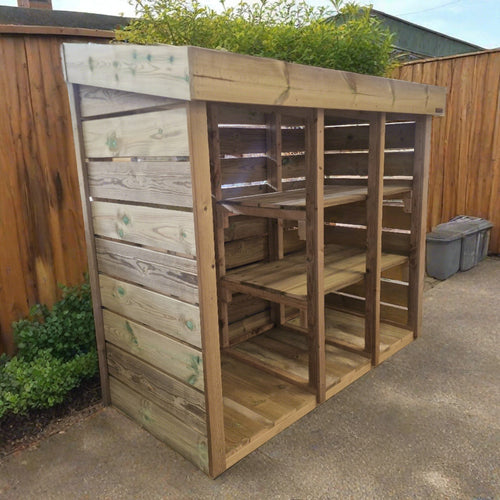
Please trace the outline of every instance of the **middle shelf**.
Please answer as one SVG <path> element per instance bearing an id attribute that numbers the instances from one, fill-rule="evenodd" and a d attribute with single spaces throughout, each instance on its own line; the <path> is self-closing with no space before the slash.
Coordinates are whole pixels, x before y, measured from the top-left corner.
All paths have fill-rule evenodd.
<path id="1" fill-rule="evenodd" d="M 270 301 L 303 309 L 307 306 L 307 284 L 306 251 L 299 251 L 286 256 L 281 260 L 264 263 L 257 263 L 230 271 L 222 278 L 221 284 L 227 291 L 245 293 Z M 324 269 L 324 294 L 338 290 L 361 281 L 364 277 L 366 270 L 366 250 L 332 244 L 325 246 Z M 382 253 L 381 264 L 382 271 L 406 262 L 408 258 L 397 254 Z"/>

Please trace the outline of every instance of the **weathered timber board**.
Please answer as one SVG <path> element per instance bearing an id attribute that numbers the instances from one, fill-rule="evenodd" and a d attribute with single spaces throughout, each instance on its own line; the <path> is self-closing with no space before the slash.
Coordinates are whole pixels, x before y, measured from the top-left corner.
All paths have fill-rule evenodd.
<path id="1" fill-rule="evenodd" d="M 110 377 L 111 400 L 113 405 L 120 409 L 156 437 L 170 446 L 208 474 L 208 448 L 206 436 L 185 422 L 179 419 L 145 397 L 113 377 Z"/>
<path id="2" fill-rule="evenodd" d="M 120 280 L 101 274 L 99 279 L 103 307 L 131 319 L 144 324 L 197 347 L 201 349 L 201 338 L 200 315 L 198 307 Z"/>
<path id="3" fill-rule="evenodd" d="M 189 162 L 181 161 L 177 162 L 159 161 L 135 161 L 125 162 L 103 161 L 97 162 L 91 160 L 88 164 L 88 176 L 90 193 L 93 198 L 103 198 L 122 201 L 129 201 L 191 208 L 193 206 L 192 191 Z"/>
<path id="4" fill-rule="evenodd" d="M 189 155 L 187 132 L 187 122 L 185 106 L 177 108 L 166 110 L 92 120 L 82 123 L 86 157 L 93 158 L 125 157 L 136 156 L 153 156 L 166 157 L 185 156 Z"/>
<path id="5" fill-rule="evenodd" d="M 205 400 L 204 395 L 199 391 L 169 376 L 164 372 L 121 350 L 108 343 L 107 348 L 107 359 L 109 372 L 111 376 L 119 380 L 184 422 L 198 431 L 201 435 L 206 435 L 206 423 Z"/>
<path id="6" fill-rule="evenodd" d="M 177 253 L 196 256 L 193 213 L 189 212 L 132 205 L 96 201 L 91 204 L 93 217 L 94 231 L 98 235 L 121 240 L 125 242 L 135 243 Z"/>
<path id="7" fill-rule="evenodd" d="M 89 44 L 85 45 L 79 44 L 65 43 L 62 48 L 65 73 L 67 81 L 74 83 L 161 96 L 180 99 L 189 99 L 190 95 L 189 82 L 189 74 L 187 56 L 187 47 L 161 46 L 138 46 L 127 44 L 113 44 L 105 45 Z"/>
<path id="8" fill-rule="evenodd" d="M 196 261 L 121 243 L 96 238 L 96 251 L 99 271 L 126 280 L 142 285 L 150 289 L 193 304 L 198 304 L 198 290 L 196 268 Z"/>
<path id="9" fill-rule="evenodd" d="M 103 310 L 105 336 L 106 341 L 135 356 L 147 362 L 166 373 L 174 376 L 181 381 L 202 391 L 204 390 L 203 373 L 203 359 L 200 351 L 165 336 L 133 321 L 109 311 Z"/>

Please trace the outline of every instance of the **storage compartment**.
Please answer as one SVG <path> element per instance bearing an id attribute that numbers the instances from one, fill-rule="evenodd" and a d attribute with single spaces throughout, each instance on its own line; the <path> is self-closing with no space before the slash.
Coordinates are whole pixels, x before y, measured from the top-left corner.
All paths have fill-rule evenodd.
<path id="1" fill-rule="evenodd" d="M 430 86 L 322 69 L 192 47 L 64 44 L 64 63 L 72 107 L 104 402 L 115 406 L 214 478 L 253 450 L 411 342 L 421 331 L 425 238 L 425 216 L 431 118 L 444 112 L 445 90 Z"/>

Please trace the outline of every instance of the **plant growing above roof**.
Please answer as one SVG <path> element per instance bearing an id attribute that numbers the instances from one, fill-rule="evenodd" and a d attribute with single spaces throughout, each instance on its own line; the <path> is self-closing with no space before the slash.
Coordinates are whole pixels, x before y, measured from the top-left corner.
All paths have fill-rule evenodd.
<path id="1" fill-rule="evenodd" d="M 135 6 L 137 18 L 124 28 L 116 31 L 117 40 L 141 44 L 164 43 L 174 45 L 191 45 L 257 56 L 276 58 L 285 61 L 381 76 L 387 74 L 393 64 L 391 56 L 393 35 L 375 18 L 370 15 L 371 7 L 362 7 L 354 3 L 332 2 L 333 9 L 311 6 L 304 0 L 297 2 L 293 0 L 261 0 L 252 4 L 243 0 L 234 7 L 227 7 L 222 0 L 220 13 L 202 4 L 197 0 L 130 0 Z"/>

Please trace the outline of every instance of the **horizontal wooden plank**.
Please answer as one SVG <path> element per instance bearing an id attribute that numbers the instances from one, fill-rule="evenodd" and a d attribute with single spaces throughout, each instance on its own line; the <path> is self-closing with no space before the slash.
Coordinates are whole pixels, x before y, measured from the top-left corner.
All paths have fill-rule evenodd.
<path id="1" fill-rule="evenodd" d="M 226 242 L 257 236 L 263 236 L 267 234 L 268 228 L 268 219 L 258 217 L 238 216 L 229 217 L 229 223 L 228 227 L 224 229 L 224 238 Z"/>
<path id="2" fill-rule="evenodd" d="M 194 230 L 194 217 L 192 212 L 174 210 L 133 205 L 93 201 L 91 207 L 95 234 L 128 242 L 139 244 L 177 253 L 196 256 L 196 246 Z"/>
<path id="3" fill-rule="evenodd" d="M 258 194 L 262 194 L 268 192 L 268 187 L 264 183 L 259 185 L 251 185 L 245 186 L 227 187 L 222 189 L 222 199 L 251 195 Z"/>
<path id="4" fill-rule="evenodd" d="M 96 238 L 96 250 L 99 272 L 142 285 L 150 289 L 193 304 L 198 304 L 198 293 L 196 261 L 125 244 Z"/>
<path id="5" fill-rule="evenodd" d="M 128 92 L 117 90 L 82 85 L 80 88 L 80 104 L 81 116 L 84 118 L 106 114 L 127 112 L 179 103 L 180 101 L 163 97 L 141 94 L 134 92 Z"/>
<path id="6" fill-rule="evenodd" d="M 325 226 L 325 244 L 328 243 L 351 245 L 360 248 L 366 248 L 366 229 L 362 229 L 339 226 Z M 410 241 L 409 234 L 382 231 L 382 247 L 383 251 L 393 253 L 404 255 L 408 255 L 410 247 Z"/>
<path id="7" fill-rule="evenodd" d="M 267 259 L 269 250 L 267 237 L 258 236 L 256 237 L 232 241 L 225 244 L 225 256 L 226 268 L 229 269 L 256 262 Z"/>
<path id="8" fill-rule="evenodd" d="M 85 149 L 85 155 L 89 158 L 97 158 L 143 156 L 171 157 L 176 156 L 189 156 L 189 149 L 187 133 L 187 120 L 185 106 L 167 110 L 85 121 L 82 125 Z"/>
<path id="9" fill-rule="evenodd" d="M 267 180 L 266 157 L 260 157 L 236 158 L 227 158 L 221 160 L 221 169 L 222 173 L 221 184 L 233 184 L 257 182 Z"/>
<path id="10" fill-rule="evenodd" d="M 120 280 L 101 274 L 99 278 L 101 298 L 103 307 L 121 315 L 151 327 L 199 348 L 201 348 L 201 336 L 200 315 L 198 307 Z"/>
<path id="11" fill-rule="evenodd" d="M 269 309 L 268 309 L 261 312 L 242 319 L 230 324 L 228 328 L 229 333 L 230 345 L 236 342 L 240 342 L 269 329 L 274 325 L 271 319 L 271 314 Z"/>
<path id="12" fill-rule="evenodd" d="M 122 201 L 128 201 L 185 207 L 193 207 L 190 163 L 185 161 L 174 162 L 160 161 L 137 161 L 123 162 L 106 161 L 96 162 L 91 160 L 88 164 L 88 177 L 90 193 L 93 198 L 103 198 Z"/>
<path id="13" fill-rule="evenodd" d="M 208 474 L 208 445 L 206 436 L 198 431 L 187 423 L 177 418 L 159 406 L 113 377 L 110 378 L 111 403 L 126 414 L 161 441 L 167 444 Z"/>
<path id="14" fill-rule="evenodd" d="M 325 222 L 359 225 L 366 225 L 366 202 L 359 202 L 346 205 L 336 206 L 325 209 Z M 391 228 L 409 230 L 411 222 L 411 214 L 405 212 L 402 207 L 390 206 L 383 206 L 383 220 L 382 224 L 384 228 Z"/>
<path id="15" fill-rule="evenodd" d="M 393 267 L 382 272 L 382 278 L 396 280 L 405 282 L 409 282 L 409 264 L 410 263 L 406 262 L 402 264 L 394 267 Z"/>
<path id="16" fill-rule="evenodd" d="M 84 44 L 64 43 L 63 48 L 63 61 L 65 73 L 65 77 L 68 82 L 100 87 L 180 99 L 190 100 L 190 89 L 187 47 L 185 47 L 120 44 Z"/>
<path id="17" fill-rule="evenodd" d="M 202 393 L 168 375 L 152 366 L 108 343 L 107 348 L 107 357 L 109 374 L 119 380 L 179 419 L 195 429 L 202 435 L 207 435 L 206 422 L 205 397 Z"/>
<path id="18" fill-rule="evenodd" d="M 192 74 L 191 85 L 191 98 L 200 100 L 288 106 L 313 107 L 336 109 L 347 109 L 443 115 L 445 106 L 445 89 L 429 85 L 422 85 L 390 79 L 288 63 L 271 59 L 266 59 L 198 48 L 189 47 L 189 56 Z"/>
<path id="19" fill-rule="evenodd" d="M 104 310 L 103 313 L 105 336 L 107 342 L 112 344 L 161 370 L 169 375 L 174 376 L 181 381 L 202 391 L 204 390 L 203 367 L 203 359 L 200 351 L 156 332 L 131 320 L 110 311 Z"/>
<path id="20" fill-rule="evenodd" d="M 216 105 L 218 123 L 226 125 L 230 124 L 251 125 L 267 125 L 267 119 L 271 113 L 278 111 L 282 114 L 281 121 L 283 126 L 298 126 L 304 124 L 304 110 L 299 108 L 282 108 L 275 106 L 250 106 L 242 104 L 229 104 L 221 103 Z"/>
<path id="21" fill-rule="evenodd" d="M 392 304 L 404 307 L 408 307 L 408 284 L 397 283 L 389 281 L 381 280 L 380 285 L 380 300 L 385 303 Z M 359 282 L 341 290 L 341 292 L 365 298 L 365 286 L 364 282 Z"/>
<path id="22" fill-rule="evenodd" d="M 325 155 L 325 175 L 337 175 L 364 176 L 368 175 L 368 152 L 355 152 L 353 153 L 338 153 Z M 411 176 L 413 172 L 413 152 L 403 152 L 386 151 L 384 157 L 384 176 Z M 298 161 L 303 157 L 300 157 L 294 161 Z"/>
<path id="23" fill-rule="evenodd" d="M 234 294 L 231 301 L 228 305 L 228 319 L 229 323 L 233 323 L 262 312 L 269 308 L 269 302 L 258 298 L 243 294 Z"/>
<path id="24" fill-rule="evenodd" d="M 325 306 L 341 310 L 347 312 L 352 312 L 365 315 L 365 302 L 364 300 L 333 293 L 325 296 Z M 398 325 L 406 326 L 408 319 L 408 310 L 389 306 L 385 304 L 381 304 L 380 309 L 380 319 L 386 321 L 394 323 Z"/>

